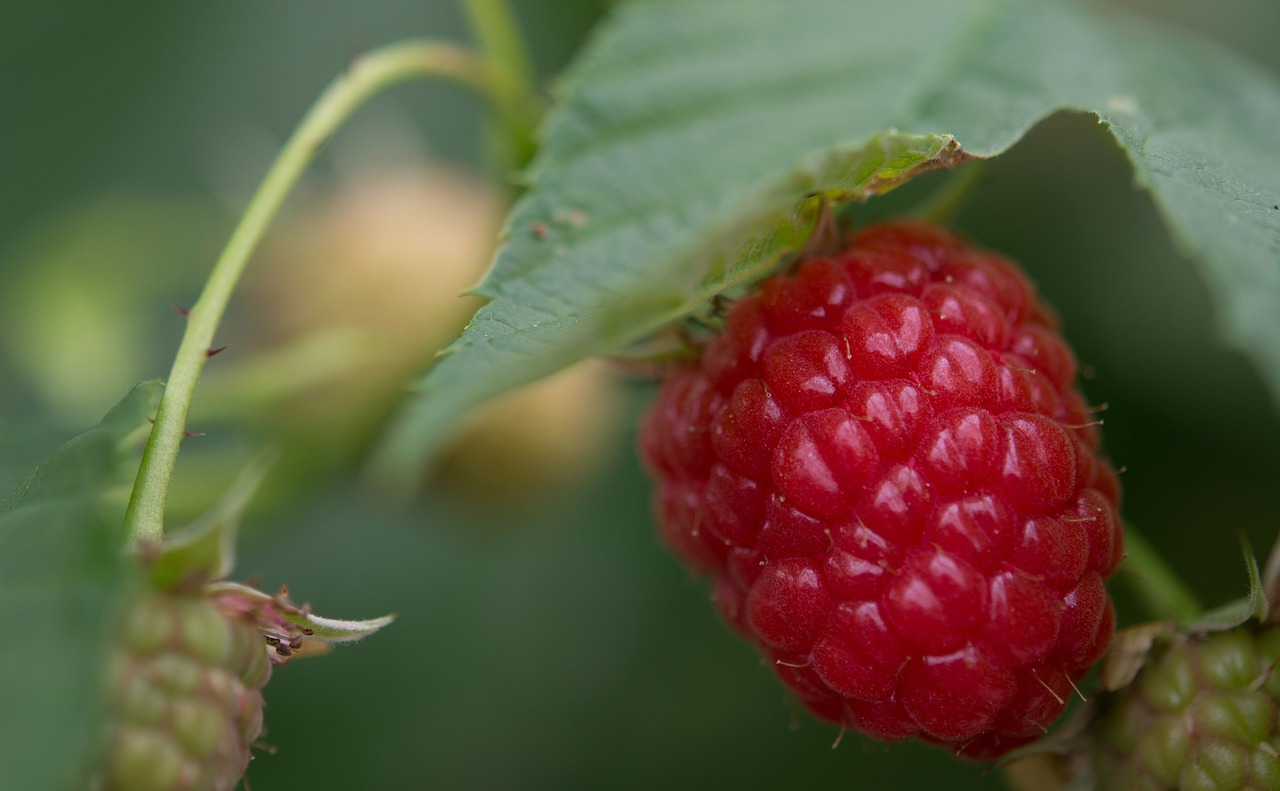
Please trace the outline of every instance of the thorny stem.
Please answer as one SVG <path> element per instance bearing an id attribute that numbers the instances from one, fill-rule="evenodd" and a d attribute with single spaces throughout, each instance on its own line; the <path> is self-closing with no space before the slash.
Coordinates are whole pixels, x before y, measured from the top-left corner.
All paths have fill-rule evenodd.
<path id="1" fill-rule="evenodd" d="M 163 520 L 169 485 L 184 432 L 194 389 L 210 350 L 214 334 L 245 265 L 288 193 L 325 142 L 360 105 L 386 88 L 404 81 L 422 78 L 442 78 L 468 86 L 489 97 L 514 129 L 527 116 L 523 102 L 514 97 L 484 60 L 469 50 L 451 43 L 417 40 L 387 46 L 357 58 L 328 86 L 287 141 L 258 188 L 214 266 L 199 299 L 189 312 L 186 330 L 179 346 L 145 450 L 124 522 L 131 543 L 159 540 L 163 534 Z"/>
<path id="2" fill-rule="evenodd" d="M 1178 576 L 1165 562 L 1149 542 L 1131 525 L 1126 525 L 1125 530 L 1126 555 L 1123 566 L 1128 573 L 1122 576 L 1133 589 L 1149 614 L 1158 619 L 1171 619 L 1183 623 L 1193 623 L 1199 619 L 1203 611 L 1203 607 Z"/>

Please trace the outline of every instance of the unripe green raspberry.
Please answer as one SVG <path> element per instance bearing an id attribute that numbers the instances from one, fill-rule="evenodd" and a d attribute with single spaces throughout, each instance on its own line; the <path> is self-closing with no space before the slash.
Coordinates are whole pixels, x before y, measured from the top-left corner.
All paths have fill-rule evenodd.
<path id="1" fill-rule="evenodd" d="M 107 708 L 107 748 L 100 786 L 104 791 L 215 791 L 234 788 L 243 774 L 262 725 L 262 688 L 271 674 L 271 661 L 263 637 L 254 621 L 224 607 L 203 592 L 148 592 L 139 595 L 124 611 L 120 636 L 109 660 Z"/>
<path id="2" fill-rule="evenodd" d="M 1227 631 L 1201 636 L 1177 634 L 1158 647 L 1132 683 L 1106 701 L 1093 732 L 1093 760 L 1099 789 L 1212 791 L 1280 791 L 1280 727 L 1277 722 L 1280 680 L 1274 670 L 1280 658 L 1280 625 L 1247 624 Z"/>

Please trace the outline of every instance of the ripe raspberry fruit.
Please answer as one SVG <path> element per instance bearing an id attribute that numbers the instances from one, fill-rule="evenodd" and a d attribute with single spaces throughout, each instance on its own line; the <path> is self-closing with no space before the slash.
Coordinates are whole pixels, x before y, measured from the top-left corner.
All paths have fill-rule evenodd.
<path id="1" fill-rule="evenodd" d="M 1077 365 L 1052 316 L 1016 266 L 937 227 L 900 220 L 862 230 L 833 255 L 807 257 L 728 309 L 722 333 L 701 348 L 698 362 L 671 371 L 642 426 L 642 454 L 657 483 L 655 510 L 661 536 L 694 570 L 714 577 L 714 599 L 727 622 L 762 651 L 783 681 L 816 716 L 888 741 L 915 737 L 950 746 L 966 759 L 989 759 L 1036 738 L 1061 714 L 1075 681 L 1106 651 L 1115 616 L 1103 583 L 1123 557 L 1116 474 L 1098 455 L 1099 433 L 1074 382 Z"/>
<path id="2" fill-rule="evenodd" d="M 1228 791 L 1247 789 L 1266 791 L 1280 789 L 1280 727 L 1277 723 L 1280 677 L 1274 671 L 1280 659 L 1280 626 L 1248 624 L 1225 632 L 1198 637 L 1177 634 L 1155 652 L 1132 683 L 1103 701 L 1100 717 L 1092 731 L 1094 765 L 1099 788 L 1150 791 L 1173 789 Z"/>

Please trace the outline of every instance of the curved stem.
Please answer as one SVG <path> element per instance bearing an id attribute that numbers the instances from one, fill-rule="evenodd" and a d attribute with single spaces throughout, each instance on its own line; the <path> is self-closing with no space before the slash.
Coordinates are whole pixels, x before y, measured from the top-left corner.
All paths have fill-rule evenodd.
<path id="1" fill-rule="evenodd" d="M 1129 573 L 1124 576 L 1150 614 L 1159 619 L 1171 619 L 1183 623 L 1192 623 L 1199 619 L 1203 610 L 1202 606 L 1178 576 L 1165 562 L 1150 543 L 1130 525 L 1125 526 L 1126 553 L 1124 567 Z"/>
<path id="2" fill-rule="evenodd" d="M 504 89 L 515 95 L 529 95 L 533 93 L 532 68 L 517 24 L 506 0 L 464 0 L 465 9 L 477 38 L 482 52 L 498 74 Z"/>
<path id="3" fill-rule="evenodd" d="M 247 261 L 290 190 L 329 137 L 365 101 L 391 85 L 417 78 L 444 78 L 467 85 L 491 97 L 507 114 L 518 111 L 500 88 L 491 69 L 472 51 L 445 42 L 411 41 L 385 47 L 358 58 L 328 86 L 288 140 L 255 193 L 212 270 L 198 301 L 193 306 L 145 449 L 125 519 L 126 532 L 131 541 L 157 540 L 163 535 L 163 519 L 169 484 L 185 429 L 192 396 L 222 316 Z"/>
<path id="4" fill-rule="evenodd" d="M 518 25 L 506 0 L 463 0 L 463 4 L 481 51 L 493 70 L 496 91 L 504 98 L 500 106 L 515 109 L 515 113 L 505 112 L 502 121 L 504 128 L 499 136 L 505 166 L 514 169 L 523 168 L 531 159 L 536 147 L 533 138 L 534 123 L 541 112 L 532 68 Z"/>

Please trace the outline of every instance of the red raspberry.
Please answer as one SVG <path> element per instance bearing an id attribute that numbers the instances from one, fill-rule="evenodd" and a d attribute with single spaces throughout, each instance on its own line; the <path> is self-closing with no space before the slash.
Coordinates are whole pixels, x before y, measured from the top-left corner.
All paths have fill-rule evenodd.
<path id="1" fill-rule="evenodd" d="M 953 747 L 963 758 L 989 759 L 1036 738 L 1061 714 L 1075 682 L 1106 650 L 1115 614 L 1103 583 L 1122 559 L 1117 482 L 1110 464 L 1098 457 L 1099 435 L 1074 381 L 1077 364 L 1051 313 L 1016 266 L 943 230 L 915 221 L 898 221 L 862 230 L 838 254 L 805 258 L 730 307 L 722 333 L 703 347 L 698 363 L 671 371 L 642 427 L 642 454 L 657 483 L 655 510 L 662 538 L 695 570 L 714 577 L 714 599 L 726 621 L 770 658 L 779 677 L 816 716 L 888 741 L 914 737 Z"/>

